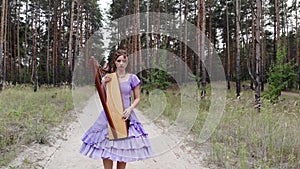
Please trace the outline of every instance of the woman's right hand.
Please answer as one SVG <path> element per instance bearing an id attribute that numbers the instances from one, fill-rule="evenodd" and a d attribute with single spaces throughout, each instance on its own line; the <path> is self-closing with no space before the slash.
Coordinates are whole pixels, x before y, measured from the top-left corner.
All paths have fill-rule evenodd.
<path id="1" fill-rule="evenodd" d="M 101 83 L 104 84 L 105 84 L 111 81 L 112 80 L 111 77 L 110 77 L 107 75 L 106 75 L 101 79 Z"/>

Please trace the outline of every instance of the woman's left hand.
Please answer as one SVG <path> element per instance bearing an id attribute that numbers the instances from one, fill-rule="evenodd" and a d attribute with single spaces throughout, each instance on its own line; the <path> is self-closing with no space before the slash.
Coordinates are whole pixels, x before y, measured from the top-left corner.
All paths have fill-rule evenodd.
<path id="1" fill-rule="evenodd" d="M 132 111 L 132 109 L 130 106 L 129 108 L 125 109 L 123 113 L 123 118 L 126 120 L 129 118 Z"/>

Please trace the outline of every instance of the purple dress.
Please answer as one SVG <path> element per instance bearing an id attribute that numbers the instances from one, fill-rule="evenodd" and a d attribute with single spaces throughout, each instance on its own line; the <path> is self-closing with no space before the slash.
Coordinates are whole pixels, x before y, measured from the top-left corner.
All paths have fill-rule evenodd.
<path id="1" fill-rule="evenodd" d="M 148 139 L 148 135 L 145 131 L 142 125 L 139 121 L 134 111 L 131 113 L 129 126 L 128 133 L 128 138 L 124 139 L 116 140 L 108 140 L 108 121 L 106 117 L 105 112 L 102 110 L 100 115 L 96 121 L 87 131 L 82 138 L 83 143 L 80 150 L 80 153 L 94 159 L 106 158 L 115 161 L 128 162 L 146 159 L 152 156 L 152 150 Z M 129 80 L 124 82 L 120 82 L 120 87 L 122 95 L 124 107 L 125 109 L 129 107 L 131 103 L 130 96 L 131 98 L 131 92 L 136 86 L 140 84 L 140 81 L 136 75 L 130 74 Z"/>

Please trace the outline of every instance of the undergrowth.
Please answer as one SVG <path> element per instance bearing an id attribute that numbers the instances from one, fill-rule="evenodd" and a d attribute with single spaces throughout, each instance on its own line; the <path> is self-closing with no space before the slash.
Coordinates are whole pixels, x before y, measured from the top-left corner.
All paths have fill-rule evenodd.
<path id="1" fill-rule="evenodd" d="M 234 90 L 227 90 L 226 106 L 222 118 L 216 129 L 208 141 L 211 146 L 211 154 L 208 158 L 208 162 L 212 163 L 221 168 L 239 168 L 243 169 L 254 168 L 300 168 L 300 97 L 281 96 L 280 101 L 275 104 L 264 98 L 260 113 L 254 108 L 254 95 L 253 91 L 249 90 L 242 91 L 240 99 L 236 99 Z M 141 101 L 139 107 L 142 111 L 146 110 L 147 116 L 153 116 L 152 113 L 157 117 L 163 116 L 173 122 L 179 115 L 173 112 L 177 112 L 181 108 L 180 101 L 180 90 L 171 88 L 166 90 L 159 91 L 157 95 L 142 94 Z M 196 97 L 193 99 L 198 99 L 199 103 L 198 115 L 191 132 L 196 135 L 200 133 L 208 112 L 211 105 L 210 96 L 209 86 L 206 98 L 199 99 L 197 95 L 192 94 L 187 97 Z M 160 110 L 159 116 L 155 113 Z"/>
<path id="2" fill-rule="evenodd" d="M 60 124 L 63 120 L 67 120 L 73 117 L 70 110 L 74 109 L 72 98 L 72 91 L 68 88 L 52 88 L 40 87 L 37 92 L 33 92 L 33 87 L 29 85 L 20 85 L 11 87 L 0 92 L 0 155 L 0 166 L 4 166 L 8 164 L 21 150 L 22 145 L 27 145 L 34 142 L 41 144 L 47 144 L 47 137 L 50 129 Z"/>

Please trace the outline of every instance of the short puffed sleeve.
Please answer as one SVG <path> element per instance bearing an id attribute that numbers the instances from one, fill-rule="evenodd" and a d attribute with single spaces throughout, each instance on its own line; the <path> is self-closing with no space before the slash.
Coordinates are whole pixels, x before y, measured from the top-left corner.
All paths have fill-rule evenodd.
<path id="1" fill-rule="evenodd" d="M 137 86 L 140 84 L 140 80 L 135 74 L 131 74 L 130 81 L 130 85 L 132 90 Z"/>

